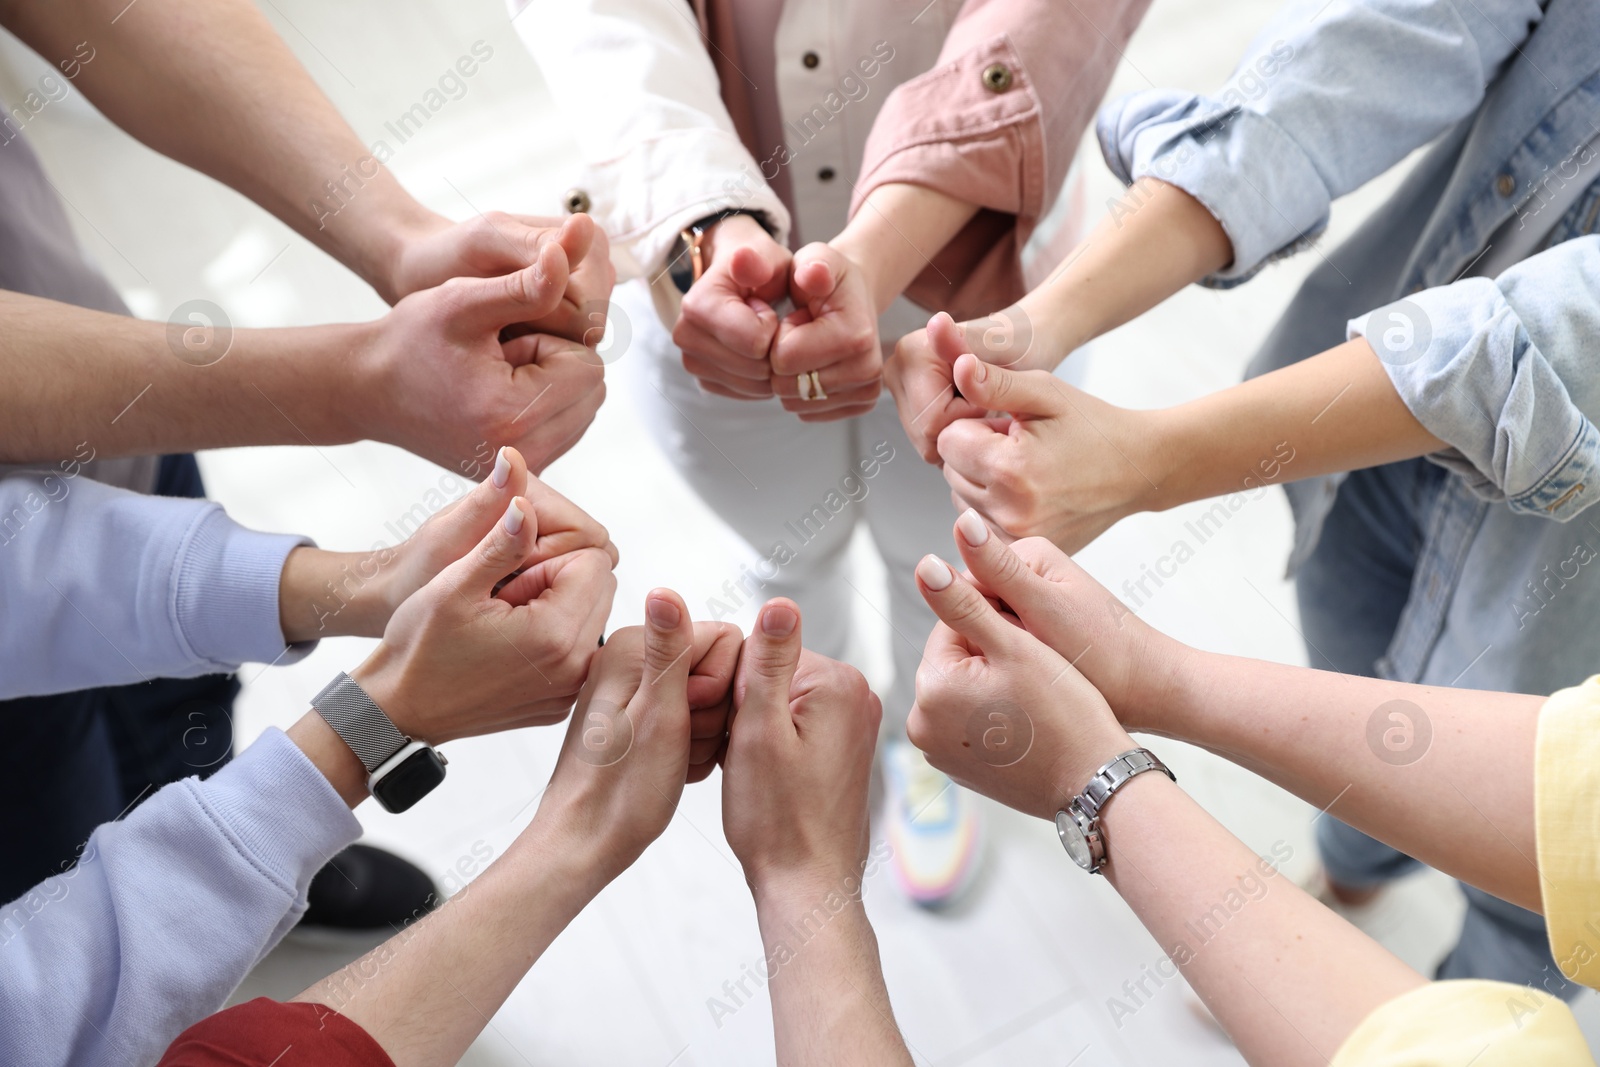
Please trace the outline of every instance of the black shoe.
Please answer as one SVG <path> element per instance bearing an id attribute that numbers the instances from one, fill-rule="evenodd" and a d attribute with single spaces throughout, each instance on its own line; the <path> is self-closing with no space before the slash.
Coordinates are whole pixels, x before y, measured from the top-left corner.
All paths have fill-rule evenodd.
<path id="1" fill-rule="evenodd" d="M 295 931 L 357 935 L 378 935 L 378 940 L 387 939 L 410 922 L 420 919 L 441 902 L 440 894 L 430 877 L 416 866 L 391 853 L 367 845 L 355 844 L 338 853 L 313 877 L 308 890 L 308 907 Z"/>

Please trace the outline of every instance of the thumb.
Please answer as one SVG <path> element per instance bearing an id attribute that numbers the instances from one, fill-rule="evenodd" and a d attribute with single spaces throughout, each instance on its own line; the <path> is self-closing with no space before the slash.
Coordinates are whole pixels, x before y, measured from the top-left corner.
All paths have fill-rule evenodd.
<path id="1" fill-rule="evenodd" d="M 954 364 L 960 356 L 973 351 L 967 340 L 965 332 L 947 312 L 939 312 L 928 321 L 927 334 L 933 351 L 936 356 L 948 363 Z"/>
<path id="2" fill-rule="evenodd" d="M 687 713 L 687 682 L 692 665 L 690 653 L 694 638 L 694 626 L 684 602 L 676 592 L 663 588 L 651 590 L 646 599 L 645 656 L 642 689 L 658 699 L 675 700 L 674 706 L 681 705 Z"/>
<path id="3" fill-rule="evenodd" d="M 498 331 L 507 326 L 536 320 L 552 313 L 558 308 L 565 293 L 569 270 L 566 249 L 558 242 L 546 242 L 540 248 L 534 263 L 520 271 L 493 278 L 458 278 L 447 284 L 454 286 L 459 295 L 453 318 L 456 325 L 471 334 Z"/>
<path id="4" fill-rule="evenodd" d="M 1063 408 L 1063 400 L 1053 377 L 1047 371 L 1017 371 L 987 364 L 970 353 L 956 359 L 954 370 L 955 383 L 962 396 L 987 410 L 1011 414 L 1054 415 Z"/>
<path id="5" fill-rule="evenodd" d="M 781 709 L 787 715 L 792 680 L 797 669 L 802 649 L 799 608 L 794 602 L 785 598 L 777 598 L 767 603 L 760 612 L 756 626 L 744 642 L 738 667 L 737 704 L 742 714 L 748 709 L 759 714 L 774 714 Z"/>
<path id="6" fill-rule="evenodd" d="M 1034 609 L 1049 609 L 1051 599 L 1060 600 L 1061 588 L 1040 576 L 1001 538 L 994 535 L 977 509 L 968 508 L 958 516 L 955 525 L 958 547 L 972 577 L 985 590 L 999 599 L 1026 624 Z M 1052 551 L 1059 553 L 1055 546 L 1049 545 Z"/>
<path id="7" fill-rule="evenodd" d="M 795 254 L 791 283 L 796 303 L 809 305 L 825 299 L 832 294 L 839 282 L 839 274 L 834 265 L 820 255 L 807 255 L 807 249 L 803 248 Z"/>
<path id="8" fill-rule="evenodd" d="M 511 500 L 501 520 L 497 522 L 471 551 L 445 568 L 436 580 L 446 582 L 450 588 L 474 600 L 490 598 L 500 581 L 519 569 L 531 555 L 537 540 L 538 524 L 536 512 L 528 500 L 519 496 Z"/>
<path id="9" fill-rule="evenodd" d="M 733 250 L 729 263 L 729 276 L 737 286 L 743 289 L 754 290 L 763 288 L 772 280 L 773 268 L 755 249 L 748 246 L 739 246 Z"/>
<path id="10" fill-rule="evenodd" d="M 596 226 L 591 216 L 580 213 L 569 216 L 564 222 L 557 233 L 556 240 L 564 252 L 569 271 L 574 266 L 581 263 L 588 256 L 594 241 Z"/>
<path id="11" fill-rule="evenodd" d="M 948 564 L 937 556 L 929 554 L 919 562 L 915 571 L 923 597 L 942 622 L 990 658 L 994 658 L 1009 645 L 1019 631 L 999 613 L 977 589 L 954 571 Z"/>

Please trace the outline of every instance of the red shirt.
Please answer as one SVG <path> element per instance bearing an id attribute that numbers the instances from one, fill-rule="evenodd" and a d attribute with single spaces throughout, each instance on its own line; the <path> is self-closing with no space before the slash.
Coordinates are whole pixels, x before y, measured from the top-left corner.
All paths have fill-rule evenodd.
<path id="1" fill-rule="evenodd" d="M 390 1057 L 363 1028 L 330 1008 L 314 1003 L 281 1003 L 265 998 L 258 998 L 202 1019 L 178 1036 L 162 1058 L 158 1067 L 320 1067 L 335 1064 L 351 1067 L 396 1067 Z"/>

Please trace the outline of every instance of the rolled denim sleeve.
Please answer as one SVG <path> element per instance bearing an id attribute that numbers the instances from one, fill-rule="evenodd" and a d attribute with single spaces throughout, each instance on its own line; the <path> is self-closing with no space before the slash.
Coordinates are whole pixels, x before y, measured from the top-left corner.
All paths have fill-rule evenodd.
<path id="1" fill-rule="evenodd" d="M 1396 389 L 1418 422 L 1451 447 L 1429 458 L 1460 474 L 1477 496 L 1507 503 L 1514 511 L 1568 521 L 1600 497 L 1600 435 L 1590 417 L 1600 408 L 1600 366 L 1594 359 L 1594 339 L 1600 336 L 1600 235 L 1568 241 L 1519 263 L 1495 279 L 1473 278 L 1425 291 L 1351 321 L 1347 336 L 1365 338 L 1381 358 Z"/>
<path id="2" fill-rule="evenodd" d="M 1449 0 L 1336 0 L 1319 14 L 1316 4 L 1292 4 L 1265 29 L 1221 92 L 1211 96 L 1168 90 L 1149 90 L 1123 97 L 1100 111 L 1096 130 L 1108 167 L 1127 184 L 1149 176 L 1185 189 L 1217 218 L 1233 243 L 1234 261 L 1205 282 L 1221 288 L 1247 280 L 1266 263 L 1307 248 L 1326 229 L 1332 200 L 1362 185 L 1473 112 L 1482 100 L 1486 86 L 1542 17 L 1540 0 L 1483 0 L 1459 5 Z M 1137 204 L 1114 207 L 1112 213 L 1137 211 Z"/>

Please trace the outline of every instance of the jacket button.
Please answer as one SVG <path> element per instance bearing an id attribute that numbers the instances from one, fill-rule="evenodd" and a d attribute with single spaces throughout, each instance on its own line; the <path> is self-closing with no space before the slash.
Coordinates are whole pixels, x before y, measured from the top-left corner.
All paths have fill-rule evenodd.
<path id="1" fill-rule="evenodd" d="M 1517 184 L 1515 179 L 1510 173 L 1503 173 L 1496 179 L 1496 191 L 1503 197 L 1510 197 L 1515 192 Z"/>
<path id="2" fill-rule="evenodd" d="M 1011 87 L 1013 80 L 1012 72 L 1004 65 L 1000 63 L 993 63 L 983 70 L 981 79 L 985 88 L 994 93 L 1004 92 Z"/>
<path id="3" fill-rule="evenodd" d="M 563 203 L 567 211 L 572 214 L 589 212 L 592 206 L 590 196 L 583 190 L 579 188 L 571 188 L 563 196 Z"/>
<path id="4" fill-rule="evenodd" d="M 803 66 L 808 69 L 814 69 L 818 67 L 820 62 L 820 57 L 815 51 L 808 51 L 803 54 L 802 59 Z"/>
<path id="5" fill-rule="evenodd" d="M 830 182 L 836 177 L 836 173 L 833 167 L 824 166 L 818 172 L 817 178 L 823 182 Z"/>

